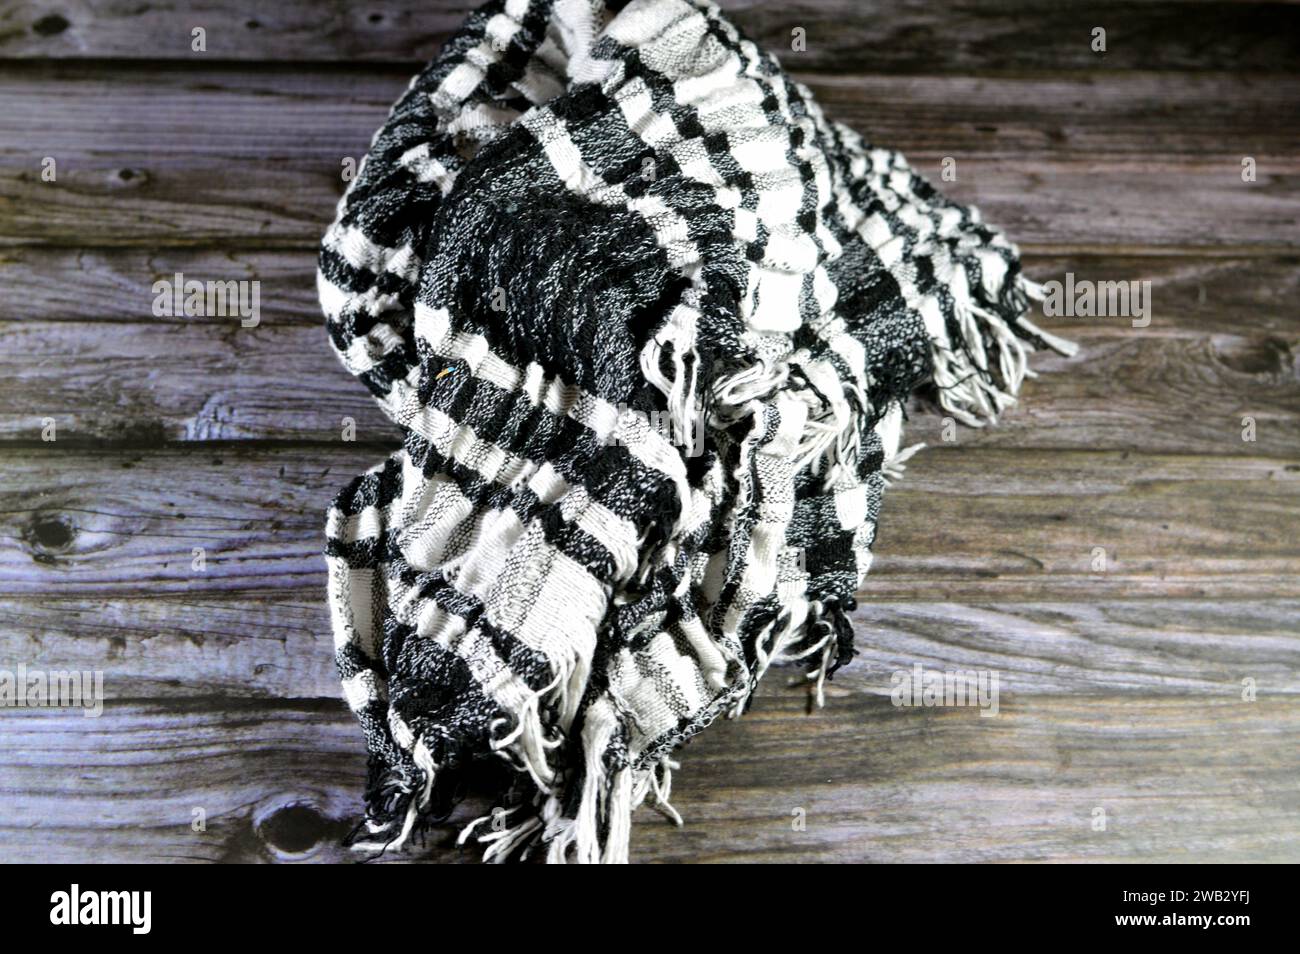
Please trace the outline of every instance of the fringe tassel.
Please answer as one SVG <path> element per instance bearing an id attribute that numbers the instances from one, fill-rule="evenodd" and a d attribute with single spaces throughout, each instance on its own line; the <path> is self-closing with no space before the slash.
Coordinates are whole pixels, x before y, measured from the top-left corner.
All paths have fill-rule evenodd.
<path id="1" fill-rule="evenodd" d="M 1039 328 L 1022 314 L 1018 319 L 1019 325 L 1041 340 L 1054 350 L 1066 356 L 1071 356 L 1077 352 L 1077 344 L 1044 331 Z M 1029 299 L 1040 303 L 1046 300 L 1047 294 L 1043 286 L 1022 277 L 1020 281 L 1020 286 Z"/>
<path id="2" fill-rule="evenodd" d="M 907 461 L 918 452 L 926 447 L 926 443 L 920 442 L 899 451 L 891 457 L 886 458 L 882 467 L 882 471 L 885 483 L 887 487 L 903 478 Z"/>
<path id="3" fill-rule="evenodd" d="M 631 798 L 631 775 L 626 767 L 612 771 L 607 762 L 607 756 L 619 729 L 617 712 L 606 699 L 598 699 L 586 710 L 581 739 L 585 756 L 585 768 L 581 798 L 575 818 L 576 828 L 573 840 L 575 858 L 579 863 L 626 862 L 630 832 Z M 601 835 L 602 826 L 606 830 L 603 842 Z M 618 845 L 618 836 L 623 836 L 622 845 Z"/>
<path id="4" fill-rule="evenodd" d="M 512 825 L 493 830 L 476 838 L 479 844 L 487 845 L 483 853 L 484 862 L 503 863 L 521 847 L 525 857 L 543 828 L 542 820 L 535 814 L 528 814 Z M 522 805 L 509 809 L 498 809 L 469 823 L 461 832 L 457 840 L 457 845 L 464 845 L 483 822 L 493 822 L 530 807 Z"/>
<path id="5" fill-rule="evenodd" d="M 670 803 L 673 771 L 680 768 L 679 764 L 666 756 L 649 769 L 641 773 L 633 794 L 633 807 L 637 807 L 644 802 L 647 796 L 652 797 L 654 808 L 679 827 L 685 825 L 682 816 Z"/>
<path id="6" fill-rule="evenodd" d="M 599 699 L 587 708 L 581 739 L 585 756 L 582 790 L 576 812 L 569 818 L 555 792 L 541 792 L 522 818 L 506 828 L 476 836 L 478 843 L 486 845 L 484 861 L 503 861 L 520 850 L 525 856 L 540 842 L 548 845 L 547 862 L 566 863 L 571 856 L 579 863 L 628 863 L 632 811 L 657 784 L 626 766 L 610 767 L 621 748 L 617 741 L 621 731 L 617 710 L 606 700 Z M 484 822 L 493 818 L 491 814 L 472 821 L 461 833 L 459 841 L 463 845 Z"/>
<path id="7" fill-rule="evenodd" d="M 460 832 L 459 844 L 474 838 L 483 848 L 484 861 L 502 861 L 546 844 L 548 862 L 627 863 L 632 812 L 647 800 L 678 826 L 683 820 L 669 802 L 673 764 L 668 758 L 639 771 L 619 762 L 626 757 L 618 740 L 622 731 L 618 709 L 606 699 L 588 706 L 581 735 L 584 775 L 576 810 L 570 818 L 554 792 L 558 768 L 550 760 L 561 739 L 547 734 L 540 712 L 544 702 L 558 706 L 564 715 L 559 724 L 567 727 L 575 713 L 585 673 L 563 673 L 523 704 L 517 725 L 493 747 L 530 776 L 538 792 L 533 802 L 507 810 L 511 824 L 479 834 L 484 823 L 501 817 L 499 812 L 475 819 Z M 1030 298 L 1042 299 L 1042 288 L 1019 277 L 997 306 L 974 297 L 962 281 L 953 282 L 955 340 L 950 325 L 931 320 L 933 374 L 944 410 L 968 425 L 982 427 L 1013 403 L 1024 378 L 1030 376 L 1027 349 L 1039 343 L 1068 355 L 1076 346 L 1038 328 L 1020 314 L 1008 321 L 1005 312 L 1022 310 Z M 807 403 L 808 414 L 795 451 L 796 466 L 823 476 L 827 488 L 858 462 L 862 416 L 870 412 L 864 392 L 853 383 L 844 384 L 830 366 L 798 356 L 772 365 L 760 361 L 714 384 L 711 413 L 725 425 L 751 417 L 750 444 L 762 433 L 764 407 L 783 389 Z M 818 709 L 825 706 L 825 684 L 854 655 L 851 611 L 857 606 L 852 598 L 792 602 L 757 635 L 750 691 L 773 663 L 813 663 L 803 678 Z M 698 357 L 694 347 L 696 310 L 682 305 L 641 354 L 645 378 L 664 393 L 675 437 L 688 440 L 692 428 L 705 426 L 698 396 Z M 428 805 L 438 768 L 417 739 L 412 749 L 422 782 L 398 797 L 406 800 L 399 831 L 385 843 L 369 842 L 354 847 L 401 847 L 415 829 L 422 809 Z M 883 473 L 886 483 L 902 478 L 906 463 L 924 444 L 900 449 L 902 407 L 888 406 L 877 425 L 885 452 Z M 745 710 L 748 692 L 731 707 L 730 716 Z M 671 372 L 663 370 L 665 348 Z"/>
<path id="8" fill-rule="evenodd" d="M 530 696 L 518 710 L 518 721 L 510 733 L 492 742 L 492 748 L 514 768 L 529 775 L 540 796 L 551 793 L 558 770 L 551 762 L 551 754 L 563 744 L 563 734 L 571 723 L 586 682 L 585 664 L 576 657 L 571 672 L 558 674 L 552 682 Z M 349 847 L 357 851 L 381 852 L 404 848 L 413 833 L 429 823 L 428 815 L 440 770 L 423 739 L 415 738 L 409 727 L 390 711 L 389 723 L 395 741 L 413 757 L 417 778 L 415 782 L 392 776 L 380 783 L 388 789 L 392 820 L 380 823 L 371 818 L 365 824 L 369 838 L 354 840 Z M 486 846 L 484 861 L 502 861 L 538 838 L 545 826 L 534 810 L 509 828 L 479 836 L 477 840 Z M 559 719 L 555 733 L 548 733 L 540 712 L 544 703 L 558 707 Z M 458 843 L 463 844 L 481 824 L 494 818 L 491 814 L 475 819 L 461 833 Z M 524 806 L 515 806 L 508 813 L 519 812 Z"/>
<path id="9" fill-rule="evenodd" d="M 801 678 L 790 684 L 811 683 L 812 701 L 816 708 L 825 708 L 825 683 L 856 654 L 853 645 L 853 633 L 850 615 L 857 602 L 851 598 L 846 600 L 815 600 L 810 603 L 806 624 L 790 631 L 789 640 L 798 647 L 773 657 L 774 662 L 792 663 L 815 659 L 817 664 Z M 820 631 L 820 638 L 812 635 Z"/>
<path id="10" fill-rule="evenodd" d="M 513 730 L 506 735 L 492 742 L 492 749 L 512 763 L 526 771 L 540 791 L 549 793 L 556 773 L 550 762 L 550 753 L 562 745 L 564 737 L 559 733 L 549 735 L 541 716 L 541 707 L 544 701 L 553 701 L 566 710 L 572 703 L 572 679 L 565 680 L 565 673 L 560 673 L 549 685 L 529 696 L 518 711 L 518 720 Z M 560 726 L 567 726 L 572 719 L 560 721 Z"/>
<path id="11" fill-rule="evenodd" d="M 640 364 L 645 379 L 665 395 L 671 430 L 675 440 L 688 447 L 703 425 L 702 410 L 697 396 L 699 358 L 695 343 L 699 311 L 693 306 L 684 302 L 674 310 L 670 318 L 659 331 L 642 349 Z M 666 347 L 673 371 L 667 376 L 662 369 L 662 358 Z"/>
<path id="12" fill-rule="evenodd" d="M 958 267 L 951 288 L 954 297 L 953 320 L 959 331 L 956 341 L 936 311 L 928 316 L 927 326 L 932 342 L 933 379 L 939 391 L 939 404 L 949 415 L 973 428 L 995 423 L 999 414 L 1015 403 L 1016 395 L 1025 378 L 1034 376 L 1028 366 L 1027 347 L 1039 343 L 1068 356 L 1078 349 L 1074 343 L 1040 330 L 1023 315 L 1029 299 L 1043 300 L 1043 288 L 1019 276 L 993 303 L 981 285 L 973 295 L 965 279 L 965 269 Z"/>

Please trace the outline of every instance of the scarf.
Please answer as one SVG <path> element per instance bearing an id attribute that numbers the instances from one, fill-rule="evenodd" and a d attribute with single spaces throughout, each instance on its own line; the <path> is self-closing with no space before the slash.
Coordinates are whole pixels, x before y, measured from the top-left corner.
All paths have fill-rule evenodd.
<path id="1" fill-rule="evenodd" d="M 927 381 L 946 415 L 978 427 L 1012 403 L 1033 347 L 1070 348 L 1023 317 L 1036 288 L 1022 277 L 1016 248 L 974 210 L 943 198 L 902 157 L 825 118 L 810 93 L 709 4 L 692 0 L 492 0 L 474 13 L 396 103 L 341 202 L 319 252 L 319 291 L 334 349 L 402 431 L 403 447 L 343 489 L 327 516 L 328 592 L 342 692 L 364 731 L 369 757 L 365 818 L 349 841 L 361 848 L 399 847 L 451 813 L 473 767 L 490 763 L 499 805 L 463 830 L 495 861 L 543 850 L 550 861 L 625 862 L 633 809 L 647 801 L 680 822 L 669 803 L 674 750 L 720 715 L 740 715 L 772 663 L 801 665 L 815 693 L 854 654 L 850 613 L 870 563 L 883 489 L 912 450 L 899 448 L 905 399 Z"/>

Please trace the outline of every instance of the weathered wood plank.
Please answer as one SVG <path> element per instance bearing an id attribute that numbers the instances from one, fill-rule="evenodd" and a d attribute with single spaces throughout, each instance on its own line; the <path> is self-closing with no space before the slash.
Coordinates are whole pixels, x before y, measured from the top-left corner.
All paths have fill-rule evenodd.
<path id="1" fill-rule="evenodd" d="M 1300 438 L 1297 396 L 1297 341 L 1296 337 L 1216 335 L 1193 339 L 1143 335 L 1143 331 L 1106 332 L 1077 326 L 1065 332 L 1081 344 L 1079 353 L 1068 359 L 1051 353 L 1034 357 L 1033 366 L 1043 377 L 1022 389 L 1020 403 L 1001 418 L 997 427 L 966 431 L 932 412 L 916 418 L 907 440 L 934 443 L 947 441 L 986 447 L 1025 447 L 1067 449 L 1086 447 L 1177 452 L 1182 450 L 1229 455 L 1256 453 L 1265 441 L 1271 453 L 1290 454 Z M 914 408 L 928 407 L 914 399 Z"/>
<path id="2" fill-rule="evenodd" d="M 1102 161 L 1070 163 L 1040 162 L 1025 156 L 1016 163 L 972 158 L 960 164 L 960 179 L 945 190 L 954 199 L 977 206 L 984 216 L 1024 245 L 1048 251 L 1093 250 L 1112 248 L 1230 249 L 1240 254 L 1288 252 L 1297 245 L 1295 223 L 1300 217 L 1300 171 L 1264 172 L 1257 183 L 1242 184 L 1237 165 L 1126 164 Z M 0 246 L 22 244 L 130 246 L 241 245 L 246 243 L 273 248 L 298 248 L 316 244 L 331 219 L 339 191 L 336 163 L 300 170 L 260 161 L 215 164 L 200 161 L 182 168 L 129 169 L 120 164 L 65 172 L 58 184 L 41 183 L 37 172 L 0 168 Z"/>
<path id="3" fill-rule="evenodd" d="M 62 437 L 137 441 L 263 439 L 341 439 L 344 418 L 355 420 L 358 440 L 398 440 L 399 430 L 382 415 L 364 387 L 348 374 L 331 350 L 323 325 L 243 328 L 238 316 L 223 323 L 93 324 L 16 322 L 2 331 L 9 345 L 0 358 L 0 367 L 27 383 L 3 389 L 0 418 L 10 420 L 9 437 L 39 437 L 45 421 L 53 418 Z"/>
<path id="4" fill-rule="evenodd" d="M 924 175 L 940 180 L 942 156 L 958 159 L 957 181 L 961 180 L 961 159 L 1033 157 L 1116 161 L 1162 157 L 1164 161 L 1223 161 L 1239 175 L 1242 156 L 1254 156 L 1263 167 L 1292 168 L 1300 133 L 1292 124 L 1276 123 L 1277 116 L 1294 114 L 1300 104 L 1300 78 L 1291 74 L 1201 73 L 1076 74 L 969 76 L 926 75 L 899 77 L 864 71 L 872 62 L 864 59 L 841 75 L 802 75 L 828 115 L 860 131 L 868 140 L 902 150 Z"/>
<path id="5" fill-rule="evenodd" d="M 1257 702 L 1116 695 L 1088 698 L 1003 696 L 999 716 L 985 719 L 968 709 L 899 709 L 881 694 L 849 693 L 809 718 L 802 695 L 767 682 L 745 718 L 713 726 L 683 751 L 672 798 L 688 824 L 678 831 L 648 810 L 638 811 L 632 834 L 633 859 L 640 861 L 1196 861 L 1294 861 L 1300 858 L 1300 776 L 1295 772 L 1300 702 L 1261 695 Z M 6 778 L 0 798 L 0 857 L 7 861 L 165 861 L 354 860 L 336 844 L 356 816 L 364 767 L 360 736 L 339 703 L 256 705 L 200 699 L 191 703 L 110 705 L 98 720 L 65 710 L 6 710 L 0 743 Z M 491 805 L 477 793 L 419 849 L 391 860 L 470 861 L 475 854 L 452 846 L 459 826 Z M 196 808 L 203 811 L 205 831 L 193 831 Z M 1105 812 L 1105 831 L 1093 830 L 1098 808 Z"/>
<path id="6" fill-rule="evenodd" d="M 1240 691 L 1242 678 L 1253 678 L 1261 694 L 1300 694 L 1300 602 L 1293 600 L 1099 600 L 1087 602 L 955 603 L 879 601 L 868 596 L 855 613 L 859 655 L 826 689 L 829 700 L 859 693 L 888 693 L 893 673 L 919 663 L 929 670 L 997 670 L 1002 693 L 1093 695 L 1139 691 L 1146 697 L 1169 694 L 1221 697 Z M 258 593 L 210 594 L 0 597 L 0 660 L 45 671 L 102 671 L 104 696 L 107 700 L 199 696 L 317 699 L 339 695 L 323 576 L 315 586 Z M 787 668 L 770 675 L 779 685 L 799 675 Z"/>
<path id="7" fill-rule="evenodd" d="M 940 6 L 920 0 L 886 3 L 867 0 L 789 0 L 780 4 L 749 0 L 722 0 L 721 5 L 744 30 L 782 57 L 787 66 L 815 70 L 845 70 L 869 61 L 880 72 L 1033 69 L 1096 71 L 1176 69 L 1294 68 L 1300 19 L 1294 6 L 1275 2 L 1212 4 L 1175 0 L 1138 4 L 987 0 L 971 0 Z M 443 0 L 428 4 L 389 2 L 358 5 L 334 0 L 291 0 L 255 9 L 237 0 L 211 0 L 198 8 L 186 3 L 83 0 L 54 9 L 39 0 L 17 0 L 0 12 L 0 58 L 226 59 L 252 62 L 319 61 L 418 62 L 429 58 L 475 4 L 466 0 Z M 197 26 L 206 29 L 206 53 L 193 53 L 190 32 Z M 1108 31 L 1105 54 L 1092 50 L 1092 30 L 1100 26 Z M 805 30 L 806 50 L 792 51 L 793 29 Z"/>
<path id="8" fill-rule="evenodd" d="M 179 594 L 158 598 L 109 593 L 100 598 L 48 596 L 0 599 L 0 656 L 10 668 L 21 660 L 30 668 L 46 670 L 103 670 L 106 699 L 160 698 L 209 694 L 232 698 L 251 696 L 291 699 L 329 698 L 339 695 L 333 660 L 333 644 L 322 569 L 316 585 L 257 594 Z"/>
<path id="9" fill-rule="evenodd" d="M 956 180 L 943 185 L 954 197 L 973 202 L 1024 245 L 1064 249 L 1114 246 L 1279 249 L 1294 247 L 1300 210 L 1300 132 L 1275 118 L 1300 110 L 1300 80 L 1288 77 L 1145 75 L 1134 78 L 1050 79 L 847 76 L 817 82 L 830 115 L 853 124 L 872 139 L 903 150 L 922 171 L 939 180 L 944 158 L 956 159 Z M 0 70 L 0 246 L 21 243 L 155 247 L 205 244 L 310 247 L 317 242 L 343 186 L 344 159 L 359 159 L 405 82 L 404 75 L 357 76 L 314 70 L 249 74 L 218 70 L 183 72 L 151 67 L 124 76 L 86 67 L 17 74 Z M 1249 155 L 1257 164 L 1257 182 L 1241 182 L 1242 160 Z M 57 180 L 44 182 L 41 165 L 47 157 L 56 160 Z"/>
<path id="10" fill-rule="evenodd" d="M 1291 74 L 1201 73 L 1070 76 L 892 76 L 862 71 L 863 65 L 842 75 L 803 75 L 828 115 L 860 130 L 870 140 L 902 150 L 938 179 L 940 158 L 1049 159 L 1223 160 L 1239 173 L 1241 156 L 1255 156 L 1262 171 L 1296 168 L 1300 130 L 1277 119 L 1300 108 L 1300 76 Z M 355 73 L 305 66 L 289 71 L 261 72 L 229 68 L 148 66 L 125 69 L 80 64 L 6 66 L 0 62 L 0 154 L 12 159 L 47 155 L 80 165 L 119 156 L 166 168 L 205 157 L 226 160 L 276 160 L 302 170 L 324 165 L 337 174 L 344 156 L 357 158 L 410 80 L 404 71 L 386 69 Z"/>
<path id="11" fill-rule="evenodd" d="M 244 329 L 238 317 L 191 322 L 186 319 L 143 322 L 15 321 L 0 326 L 7 346 L 0 354 L 0 440 L 41 440 L 50 420 L 60 440 L 150 443 L 211 440 L 341 440 L 345 418 L 353 421 L 359 441 L 395 440 L 398 432 L 333 355 L 322 327 L 299 323 L 276 325 L 280 288 L 266 284 L 260 293 L 267 309 L 266 322 Z M 1281 305 L 1271 318 L 1231 310 L 1213 326 L 1203 306 L 1200 319 L 1184 327 L 1153 289 L 1156 305 L 1149 328 L 1132 328 L 1128 319 L 1044 319 L 1044 326 L 1076 339 L 1082 347 L 1073 358 L 1038 353 L 1032 360 L 1041 377 L 1026 383 L 1020 404 L 1005 413 L 996 429 L 943 428 L 943 416 L 928 412 L 922 397 L 914 401 L 909 440 L 983 446 L 1073 449 L 1094 448 L 1243 455 L 1290 455 L 1300 444 L 1300 334 L 1296 309 Z M 288 312 L 305 307 L 303 277 L 290 280 Z M 1247 417 L 1255 421 L 1253 442 L 1242 440 Z M 1104 275 L 1087 269 L 1079 277 Z"/>
<path id="12" fill-rule="evenodd" d="M 1087 452 L 1050 453 L 947 447 L 919 455 L 887 497 L 867 596 L 877 600 L 1095 600 L 1139 596 L 1173 598 L 1300 597 L 1300 555 L 1294 531 L 1300 511 L 1300 463 L 1281 459 Z M 382 458 L 379 448 L 228 445 L 190 450 L 37 452 L 19 447 L 0 456 L 0 593 L 125 594 L 207 594 L 235 590 L 274 591 L 320 585 L 325 505 L 348 480 Z M 194 569 L 194 547 L 203 547 L 203 569 Z"/>
<path id="13" fill-rule="evenodd" d="M 814 85 L 829 114 L 904 152 L 935 179 L 944 156 L 958 160 L 953 195 L 973 201 L 1031 251 L 1031 275 L 1153 281 L 1154 315 L 1144 330 L 1119 319 L 1046 321 L 1085 346 L 1077 359 L 1037 358 L 1042 375 L 999 429 L 945 436 L 938 415 L 915 414 L 908 438 L 936 443 L 887 496 L 875 566 L 856 617 L 862 656 L 828 687 L 829 709 L 806 718 L 805 696 L 774 671 L 747 719 L 716 727 L 686 750 L 673 799 L 691 823 L 682 833 L 641 812 L 632 848 L 639 860 L 1300 861 L 1300 669 L 1299 441 L 1296 221 L 1300 219 L 1300 129 L 1282 120 L 1300 108 L 1300 7 L 1275 3 L 1015 4 L 968 0 L 952 4 L 723 0 L 772 49 L 787 47 L 792 26 L 807 28 L 808 51 L 782 57 Z M 417 61 L 432 52 L 469 4 L 351 6 L 290 0 L 250 15 L 246 4 L 83 0 L 58 8 L 25 0 L 0 8 L 0 62 L 0 107 L 0 375 L 0 646 L 2 664 L 104 670 L 109 706 L 99 721 L 66 711 L 0 709 L 0 860 L 352 860 L 336 843 L 355 818 L 364 763 L 360 735 L 336 699 L 320 551 L 324 502 L 396 436 L 326 348 L 315 305 L 311 251 L 341 189 L 340 161 L 359 155 Z M 152 317 L 152 282 L 181 270 L 189 277 L 263 281 L 264 325 L 241 330 L 237 320 Z M 891 707 L 889 674 L 916 663 L 935 669 L 994 669 L 1001 678 L 1001 715 Z M 430 860 L 471 860 L 447 826 L 431 839 Z M 364 447 L 338 441 L 341 417 L 355 417 Z M 370 72 L 290 64 L 342 60 L 373 62 Z M 1088 49 L 1093 26 L 1109 31 L 1105 58 Z M 56 445 L 37 444 L 44 416 L 58 421 Z M 209 53 L 188 50 L 193 26 L 208 30 Z M 1240 182 L 1242 157 L 1258 160 L 1259 183 Z M 42 157 L 58 160 L 58 182 L 40 181 Z M 1244 678 L 1257 682 L 1260 702 L 1240 701 Z M 1244 416 L 1257 421 L 1257 442 L 1241 441 Z M 191 830 L 194 807 L 208 813 L 207 832 Z M 1092 831 L 1095 808 L 1107 810 L 1108 831 Z M 154 453 L 130 447 L 188 440 Z M 455 819 L 488 807 L 477 797 Z M 284 438 L 316 446 L 260 446 Z"/>
<path id="14" fill-rule="evenodd" d="M 13 246 L 0 249 L 0 320 L 173 321 L 190 324 L 206 320 L 202 317 L 156 318 L 152 313 L 155 281 L 174 282 L 176 273 L 203 281 L 256 281 L 263 290 L 260 302 L 262 320 L 269 324 L 297 323 L 321 326 L 323 321 L 315 286 L 315 252 L 309 249 L 289 251 L 206 248 L 176 248 L 157 250 L 134 248 L 63 248 Z M 217 324 L 231 324 L 230 318 L 211 318 Z M 21 294 L 8 293 L 9 289 L 23 289 Z"/>
<path id="15" fill-rule="evenodd" d="M 220 248 L 65 248 L 36 246 L 0 248 L 0 288 L 23 289 L 22 294 L 0 295 L 0 320 L 55 320 L 232 324 L 230 317 L 154 317 L 151 312 L 154 281 L 174 281 L 175 273 L 205 281 L 259 281 L 263 324 L 274 325 L 296 323 L 319 326 L 322 322 L 315 284 L 314 250 L 232 250 Z M 1047 255 L 1031 252 L 1024 256 L 1025 273 L 1041 283 L 1073 273 L 1078 281 L 1151 282 L 1151 323 L 1146 331 L 1168 337 L 1260 333 L 1289 338 L 1300 330 L 1300 256 L 1168 255 Z M 1092 322 L 1112 331 L 1132 326 L 1121 317 Z M 1063 319 L 1045 319 L 1042 324 L 1064 329 Z"/>
<path id="16" fill-rule="evenodd" d="M 50 417 L 65 440 L 338 439 L 344 416 L 356 420 L 362 438 L 383 439 L 394 433 L 366 395 L 337 365 L 320 330 L 311 252 L 263 252 L 240 254 L 207 249 L 154 254 L 128 249 L 81 251 L 28 248 L 0 252 L 0 281 L 32 293 L 0 297 L 0 317 L 23 320 L 4 330 L 13 346 L 0 354 L 0 439 L 36 439 Z M 1132 329 L 1129 319 L 1042 319 L 1043 324 L 1082 342 L 1078 357 L 1034 356 L 1042 375 L 996 429 L 946 431 L 962 446 L 1069 448 L 1087 447 L 1226 454 L 1290 454 L 1300 443 L 1300 400 L 1295 357 L 1300 345 L 1300 262 L 1293 258 L 1075 257 L 1030 256 L 1026 271 L 1041 280 L 1073 273 L 1078 280 L 1150 282 L 1150 326 Z M 260 281 L 263 312 L 260 328 L 242 329 L 237 318 L 152 318 L 152 282 L 179 271 L 202 280 Z M 908 439 L 944 443 L 942 418 L 917 401 Z M 156 355 L 165 354 L 186 373 L 159 374 Z M 1242 441 L 1243 418 L 1256 420 L 1256 442 Z M 89 301 L 98 312 L 83 315 Z"/>

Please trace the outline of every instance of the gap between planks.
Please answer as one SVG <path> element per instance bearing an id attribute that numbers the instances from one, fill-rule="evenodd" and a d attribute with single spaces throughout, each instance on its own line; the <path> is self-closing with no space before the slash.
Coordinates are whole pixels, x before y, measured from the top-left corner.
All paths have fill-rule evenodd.
<path id="1" fill-rule="evenodd" d="M 858 0 L 793 0 L 767 4 L 746 0 L 722 0 L 720 5 L 745 32 L 781 57 L 786 67 L 839 72 L 867 61 L 883 72 L 941 70 L 967 73 L 991 70 L 1036 69 L 1091 74 L 1154 69 L 1293 68 L 1300 52 L 1300 11 L 1289 5 L 1254 2 L 1210 4 L 1177 0 L 1102 8 L 1047 2 L 1020 3 L 992 0 L 946 5 L 908 0 L 887 4 Z M 0 57 L 22 59 L 94 57 L 112 62 L 148 55 L 185 62 L 211 57 L 261 64 L 296 60 L 334 63 L 403 63 L 411 70 L 434 54 L 476 2 L 358 4 L 322 3 L 317 0 L 286 0 L 251 10 L 246 0 L 211 0 L 199 16 L 167 4 L 77 4 L 57 12 L 35 0 L 23 0 L 7 11 L 10 27 L 0 41 Z M 196 55 L 191 48 L 191 29 L 204 27 L 207 51 Z M 1100 25 L 1109 31 L 1105 53 L 1092 49 L 1093 29 Z M 804 50 L 793 51 L 795 28 L 804 31 Z"/>
<path id="2" fill-rule="evenodd" d="M 943 186 L 958 199 L 980 202 L 986 215 L 1024 245 L 1141 246 L 1294 249 L 1300 138 L 1275 116 L 1300 109 L 1300 79 L 1151 75 L 1141 82 L 1119 82 L 1102 76 L 1051 82 L 865 76 L 826 80 L 819 88 L 832 114 L 908 155 L 918 170 L 939 181 L 941 158 L 957 159 L 957 181 Z M 359 157 L 403 84 L 383 78 L 363 93 L 364 80 L 320 74 L 266 78 L 199 72 L 183 87 L 169 85 L 168 74 L 113 80 L 113 122 L 104 127 L 104 77 L 15 79 L 0 85 L 0 193 L 9 208 L 0 218 L 0 242 L 179 247 L 225 242 L 283 248 L 308 247 L 318 241 L 342 189 L 341 160 Z M 42 182 L 40 162 L 49 155 L 61 163 L 59 181 Z M 1258 163 L 1258 182 L 1242 184 L 1240 161 L 1247 154 Z"/>

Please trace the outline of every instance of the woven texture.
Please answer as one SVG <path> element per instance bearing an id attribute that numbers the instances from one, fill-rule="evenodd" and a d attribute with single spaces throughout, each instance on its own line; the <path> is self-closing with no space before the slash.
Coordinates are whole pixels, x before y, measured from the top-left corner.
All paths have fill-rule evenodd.
<path id="1" fill-rule="evenodd" d="M 404 447 L 342 491 L 328 517 L 329 594 L 343 693 L 363 728 L 371 759 L 361 847 L 398 846 L 450 811 L 475 764 L 503 765 L 499 810 L 464 829 L 495 860 L 543 849 L 551 860 L 626 861 L 632 810 L 647 800 L 675 818 L 668 800 L 674 749 L 720 714 L 740 714 L 771 663 L 802 664 L 814 692 L 854 653 L 848 614 L 868 569 L 883 489 L 908 452 L 899 450 L 903 401 L 927 381 L 947 414 L 979 426 L 1007 406 L 1026 372 L 1026 349 L 1065 346 L 1023 319 L 1029 294 L 1014 246 L 970 209 L 944 199 L 899 156 L 826 119 L 807 91 L 709 5 L 679 0 L 507 2 L 480 8 L 399 100 L 346 193 L 321 248 L 319 287 L 334 347 L 404 434 Z"/>

